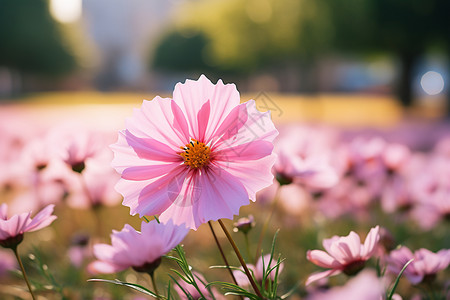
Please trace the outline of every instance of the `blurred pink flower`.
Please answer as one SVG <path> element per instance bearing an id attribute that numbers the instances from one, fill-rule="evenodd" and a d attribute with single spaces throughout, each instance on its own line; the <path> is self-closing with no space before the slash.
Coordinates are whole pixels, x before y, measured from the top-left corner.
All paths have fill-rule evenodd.
<path id="1" fill-rule="evenodd" d="M 7 212 L 8 214 L 8 207 L 6 203 L 3 203 L 0 207 L 0 245 L 6 248 L 15 248 L 23 239 L 23 234 L 26 232 L 30 232 L 38 230 L 50 225 L 57 217 L 52 215 L 54 207 L 54 205 L 49 205 L 42 210 L 32 219 L 30 216 L 32 212 L 17 214 L 8 219 Z"/>
<path id="2" fill-rule="evenodd" d="M 99 206 L 113 206 L 120 203 L 122 196 L 113 188 L 120 176 L 114 170 L 110 165 L 102 160 L 96 159 L 91 159 L 86 163 L 86 168 L 79 176 L 78 180 L 71 185 L 72 189 L 67 199 L 67 202 L 70 207 L 79 208 L 89 208 Z"/>
<path id="3" fill-rule="evenodd" d="M 298 127 L 290 127 L 282 132 L 275 146 L 278 157 L 274 167 L 278 179 L 282 182 L 286 181 L 286 183 L 292 182 L 301 184 L 307 187 L 322 189 L 323 188 L 328 188 L 336 184 L 338 180 L 338 176 L 336 170 L 332 167 L 330 154 L 329 150 L 331 142 L 317 129 Z"/>
<path id="4" fill-rule="evenodd" d="M 187 80 L 184 84 L 178 83 L 175 87 L 173 99 L 156 97 L 151 101 L 144 101 L 141 108 L 134 111 L 134 115 L 127 120 L 127 129 L 120 132 L 118 142 L 111 147 L 116 154 L 112 164 L 121 175 L 121 179 L 115 188 L 124 196 L 123 205 L 131 207 L 130 214 L 149 215 L 160 215 L 160 220 L 164 223 L 171 219 L 176 224 L 187 224 L 189 228 L 197 229 L 202 223 L 223 218 L 230 218 L 239 213 L 240 207 L 249 203 L 249 198 L 255 200 L 255 193 L 273 182 L 272 168 L 275 158 L 272 141 L 278 134 L 270 118 L 270 112 L 261 113 L 256 108 L 253 100 L 240 104 L 240 96 L 234 84 L 224 85 L 220 79 L 215 86 L 203 74 L 198 81 Z"/>
<path id="5" fill-rule="evenodd" d="M 330 290 L 326 291 L 319 291 L 315 292 L 305 299 L 309 300 L 344 300 L 353 299 L 376 300 L 382 300 L 385 291 L 382 283 L 376 275 L 374 271 L 369 270 L 365 270 L 359 274 L 355 277 L 349 280 L 344 286 L 331 288 Z M 397 295 L 395 300 L 401 300 Z"/>
<path id="6" fill-rule="evenodd" d="M 438 272 L 447 268 L 450 263 L 450 249 L 443 249 L 435 253 L 423 248 L 418 250 L 413 253 L 406 247 L 403 246 L 398 249 L 391 251 L 389 256 L 387 259 L 387 269 L 396 276 L 410 259 L 414 259 L 405 270 L 403 274 L 412 284 L 417 284 L 421 282 L 426 278 L 432 279 Z"/>
<path id="7" fill-rule="evenodd" d="M 187 283 L 184 280 L 180 279 L 177 284 L 173 285 L 181 300 L 195 299 L 193 300 L 202 299 L 200 294 L 194 286 Z M 218 293 L 215 288 L 211 287 L 209 291 L 206 287 L 207 282 L 203 275 L 195 271 L 192 272 L 195 277 L 196 282 L 201 292 L 206 298 L 208 300 L 216 299 L 221 300 L 225 300 L 226 297 Z M 186 292 L 192 296 L 192 298 L 187 298 L 189 297 L 184 293 Z M 182 286 L 183 290 L 179 287 Z"/>
<path id="8" fill-rule="evenodd" d="M 263 279 L 264 274 L 263 265 L 263 258 L 264 260 L 264 266 L 266 270 L 269 268 L 275 267 L 277 263 L 277 258 L 273 257 L 269 267 L 270 254 L 263 256 L 264 258 L 260 257 L 255 266 L 251 264 L 247 264 L 248 269 L 252 271 L 254 276 L 255 280 L 261 283 Z M 243 287 L 251 285 L 242 268 L 239 270 L 233 270 L 233 274 L 239 286 Z M 269 276 L 271 280 L 274 280 L 276 272 L 274 268 L 271 272 Z M 278 274 L 280 274 L 284 267 L 284 263 L 280 263 Z"/>
<path id="9" fill-rule="evenodd" d="M 111 238 L 112 245 L 104 244 L 98 244 L 94 245 L 94 254 L 97 260 L 88 265 L 88 271 L 93 274 L 104 273 L 113 273 L 124 270 L 130 267 L 140 272 L 152 272 L 160 263 L 161 257 L 167 253 L 181 242 L 189 231 L 189 229 L 183 226 L 175 226 L 171 220 L 165 224 L 160 224 L 155 221 L 147 223 L 144 220 L 141 225 L 141 232 L 137 231 L 127 223 L 121 231 L 113 231 Z"/>
<path id="10" fill-rule="evenodd" d="M 394 172 L 398 171 L 407 164 L 411 156 L 411 152 L 409 148 L 401 144 L 391 143 L 386 145 L 382 154 L 382 159 L 384 164 L 386 168 L 389 172 Z"/>
<path id="11" fill-rule="evenodd" d="M 327 252 L 320 250 L 308 250 L 307 255 L 307 259 L 318 266 L 325 268 L 330 268 L 330 270 L 313 274 L 308 277 L 306 284 L 307 285 L 317 280 L 342 273 L 342 272 L 348 275 L 353 275 L 360 271 L 364 266 L 366 261 L 375 253 L 378 242 L 380 238 L 379 233 L 379 225 L 370 230 L 365 240 L 364 244 L 361 244 L 359 235 L 352 231 L 346 237 L 333 236 L 332 238 L 323 240 L 323 246 Z"/>
<path id="12" fill-rule="evenodd" d="M 65 128 L 54 134 L 61 139 L 60 155 L 63 161 L 72 168 L 73 171 L 80 173 L 85 169 L 86 160 L 95 156 L 102 150 L 102 146 L 107 147 L 103 142 L 103 137 L 99 134 L 95 132 L 87 130 L 78 130 L 70 128 L 68 129 Z"/>
<path id="13" fill-rule="evenodd" d="M 418 174 L 414 177 L 414 181 L 412 184 L 412 192 L 416 200 L 416 204 L 412 211 L 412 215 L 423 229 L 428 230 L 432 229 L 439 221 L 445 219 L 450 213 L 450 156 L 436 156 L 431 154 L 424 163 L 422 168 Z"/>

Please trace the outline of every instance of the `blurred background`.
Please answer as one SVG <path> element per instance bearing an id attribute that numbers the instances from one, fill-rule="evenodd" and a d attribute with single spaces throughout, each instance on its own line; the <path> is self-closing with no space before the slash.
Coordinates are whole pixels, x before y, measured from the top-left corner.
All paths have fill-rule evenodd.
<path id="1" fill-rule="evenodd" d="M 235 82 L 241 92 L 253 93 L 253 97 L 260 92 L 311 95 L 327 94 L 340 95 L 371 95 L 410 107 L 420 116 L 445 117 L 450 113 L 448 86 L 449 76 L 450 22 L 446 15 L 450 8 L 450 2 L 443 0 L 424 1 L 376 0 L 276 0 L 173 0 L 169 1 L 143 0 L 120 1 L 116 0 L 0 0 L 0 97 L 5 101 L 16 101 L 35 92 L 62 91 L 68 92 L 79 91 L 128 92 L 171 91 L 176 82 L 189 78 L 195 79 L 203 73 L 214 81 L 221 77 L 226 82 Z M 60 102 L 70 101 L 61 97 Z"/>
<path id="2" fill-rule="evenodd" d="M 109 197 L 118 176 L 110 167 L 112 153 L 107 146 L 117 141 L 117 130 L 124 128 L 126 120 L 144 99 L 152 100 L 156 95 L 171 96 L 175 84 L 204 74 L 215 83 L 219 79 L 236 84 L 243 101 L 255 99 L 258 110 L 270 110 L 280 132 L 288 130 L 287 140 L 301 139 L 298 144 L 280 149 L 306 148 L 309 155 L 325 152 L 341 177 L 338 185 L 330 190 L 286 190 L 286 198 L 275 213 L 262 249 L 270 249 L 272 234 L 280 227 L 280 249 L 296 249 L 284 253 L 290 264 L 284 272 L 282 291 L 286 292 L 315 269 L 305 258 L 306 249 L 320 249 L 322 239 L 354 230 L 365 235 L 372 226 L 380 224 L 391 230 L 398 242 L 415 248 L 428 247 L 434 251 L 449 247 L 448 226 L 449 215 L 450 117 L 450 0 L 84 0 L 0 0 L 0 201 L 10 203 L 13 213 L 39 208 L 49 203 L 57 203 L 57 224 L 24 243 L 22 256 L 30 252 L 48 263 L 62 287 L 53 282 L 49 289 L 47 280 L 33 284 L 50 300 L 50 289 L 66 296 L 54 299 L 133 299 L 128 290 L 85 282 L 93 276 L 83 270 L 93 258 L 89 245 L 100 241 L 109 243 L 111 229 L 120 230 L 126 222 L 138 228 L 140 219 L 129 216 L 129 209 L 120 205 L 121 196 L 116 193 L 110 203 L 79 203 L 79 198 L 86 198 L 83 180 L 106 191 Z M 63 142 L 91 130 L 103 135 L 82 139 L 87 146 L 98 140 L 106 152 L 100 163 L 112 177 L 100 174 L 88 164 L 82 176 L 62 163 L 64 172 L 50 168 L 49 151 L 66 146 Z M 208 270 L 210 265 L 221 264 L 205 226 L 187 237 L 184 243 L 193 265 L 201 271 L 224 277 L 222 270 Z M 256 203 L 241 209 L 241 217 L 252 213 L 257 221 L 257 229 L 250 239 L 254 244 L 263 221 L 267 216 L 276 191 L 268 189 Z M 24 284 L 18 276 L 9 276 L 0 285 L 0 299 L 26 298 L 26 293 L 11 284 Z M 402 167 L 383 166 L 384 157 L 394 142 L 393 161 Z M 132 282 L 147 282 L 132 272 L 124 272 L 118 278 Z M 46 270 L 37 268 L 30 277 L 47 279 Z M 365 177 L 359 179 L 351 169 L 359 163 Z M 404 283 L 402 289 L 407 298 L 415 293 Z M 41 249 L 52 249 L 41 253 L 30 246 L 38 241 Z M 388 209 L 379 204 L 380 199 L 392 200 Z M 29 258 L 25 262 L 27 269 L 39 260 Z M 161 285 L 168 281 L 167 275 L 161 275 Z M 301 285 L 299 296 L 309 292 Z M 244 244 L 244 236 L 237 236 L 238 242 Z M 434 218 L 423 213 L 432 210 Z"/>

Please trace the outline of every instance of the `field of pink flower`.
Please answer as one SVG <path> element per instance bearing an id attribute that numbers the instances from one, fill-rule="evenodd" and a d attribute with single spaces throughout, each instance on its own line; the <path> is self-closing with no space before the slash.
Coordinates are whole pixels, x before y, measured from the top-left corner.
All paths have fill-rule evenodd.
<path id="1" fill-rule="evenodd" d="M 203 76 L 176 85 L 173 94 L 165 98 L 128 94 L 105 95 L 92 93 L 38 95 L 18 104 L 4 104 L 0 113 L 0 246 L 0 299 L 239 299 L 449 299 L 450 284 L 448 266 L 450 262 L 450 125 L 423 120 L 440 112 L 432 108 L 421 112 L 421 121 L 412 121 L 417 112 L 406 114 L 387 97 L 363 96 L 332 96 L 308 97 L 271 95 L 264 93 L 240 96 L 235 85 L 211 82 Z M 155 99 L 142 102 L 142 98 Z"/>

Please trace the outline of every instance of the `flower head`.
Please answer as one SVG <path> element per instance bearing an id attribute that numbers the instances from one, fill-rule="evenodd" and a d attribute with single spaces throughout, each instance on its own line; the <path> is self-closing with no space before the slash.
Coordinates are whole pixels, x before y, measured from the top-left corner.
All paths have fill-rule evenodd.
<path id="1" fill-rule="evenodd" d="M 422 248 L 412 253 L 411 250 L 404 246 L 391 252 L 387 260 L 388 264 L 387 269 L 395 275 L 398 275 L 404 266 L 410 259 L 414 259 L 406 268 L 403 274 L 413 284 L 418 284 L 427 278 L 432 279 L 438 272 L 447 268 L 450 263 L 450 249 L 443 249 L 436 253 L 434 253 L 426 249 Z"/>
<path id="2" fill-rule="evenodd" d="M 346 237 L 333 236 L 332 238 L 323 240 L 323 245 L 327 252 L 320 250 L 309 250 L 307 253 L 307 259 L 320 267 L 329 268 L 330 270 L 310 275 L 306 282 L 306 286 L 317 280 L 342 273 L 342 272 L 348 275 L 353 275 L 360 271 L 364 266 L 366 261 L 375 253 L 377 244 L 379 240 L 379 226 L 372 228 L 366 238 L 364 244 L 361 244 L 359 235 L 352 231 Z"/>
<path id="3" fill-rule="evenodd" d="M 88 270 L 92 273 L 113 273 L 124 270 L 130 267 L 140 272 L 152 272 L 158 266 L 161 261 L 161 257 L 167 253 L 182 241 L 190 229 L 183 226 L 176 226 L 170 221 L 166 224 L 161 224 L 154 221 L 147 223 L 144 220 L 141 225 L 141 232 L 137 231 L 127 223 L 121 231 L 113 231 L 111 238 L 112 245 L 104 244 L 98 244 L 94 245 L 94 254 L 97 259 L 88 266 Z"/>
<path id="4" fill-rule="evenodd" d="M 15 248 L 23 239 L 23 234 L 26 232 L 32 232 L 43 228 L 51 224 L 57 217 L 52 214 L 55 205 L 49 205 L 42 210 L 32 219 L 30 216 L 31 212 L 13 215 L 10 219 L 7 214 L 8 210 L 8 207 L 6 203 L 0 205 L 0 245 L 6 248 Z"/>
<path id="5" fill-rule="evenodd" d="M 273 152 L 273 140 L 278 133 L 270 119 L 270 112 L 262 113 L 257 110 L 253 100 L 240 104 L 240 96 L 234 84 L 225 85 L 219 80 L 215 86 L 203 74 L 198 81 L 186 80 L 185 84 L 177 83 L 172 99 L 156 97 L 151 101 L 144 101 L 141 108 L 134 111 L 134 115 L 126 121 L 126 129 L 120 132 L 118 142 L 111 146 L 115 154 L 113 165 L 122 176 L 116 188 L 124 197 L 123 205 L 130 207 L 130 214 L 149 215 L 160 215 L 160 220 L 164 223 L 171 219 L 176 224 L 184 224 L 193 229 L 210 220 L 217 220 L 221 218 L 230 218 L 239 213 L 240 207 L 249 203 L 249 199 L 255 200 L 255 193 L 273 182 L 272 168 L 275 158 Z"/>

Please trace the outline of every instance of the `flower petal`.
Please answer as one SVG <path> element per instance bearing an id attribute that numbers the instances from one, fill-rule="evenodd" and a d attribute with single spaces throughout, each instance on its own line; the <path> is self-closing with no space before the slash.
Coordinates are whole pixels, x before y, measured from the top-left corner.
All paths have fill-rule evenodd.
<path id="1" fill-rule="evenodd" d="M 36 215 L 29 224 L 25 227 L 24 231 L 28 232 L 35 231 L 50 225 L 57 217 L 53 215 L 52 215 L 54 208 L 55 205 L 51 204 L 47 206 Z"/>
<path id="2" fill-rule="evenodd" d="M 163 144 L 167 145 L 175 150 L 179 147 L 184 145 L 189 142 L 189 128 L 186 119 L 178 106 L 172 99 L 156 97 L 151 101 L 144 100 L 140 109 L 135 109 L 132 117 L 126 120 L 126 127 L 134 136 L 145 139 L 156 140 Z"/>
<path id="3" fill-rule="evenodd" d="M 241 182 L 247 191 L 249 198 L 254 202 L 256 198 L 255 194 L 262 189 L 273 184 L 273 179 L 274 177 L 271 171 L 276 159 L 276 155 L 273 154 L 258 160 L 240 161 L 230 162 L 232 161 L 218 161 L 214 163 L 219 168 L 221 168 L 235 177 Z"/>
<path id="4" fill-rule="evenodd" d="M 223 121 L 230 112 L 235 106 L 239 105 L 240 99 L 239 93 L 234 84 L 228 84 L 224 85 L 220 79 L 215 85 L 202 74 L 197 81 L 187 80 L 183 83 L 178 83 L 175 87 L 173 95 L 174 100 L 183 112 L 192 131 L 192 136 L 198 138 L 201 134 L 197 125 L 198 117 L 198 113 L 206 102 L 210 100 L 210 114 L 207 128 L 205 132 L 205 137 L 207 140 Z"/>
<path id="5" fill-rule="evenodd" d="M 313 282 L 317 281 L 324 278 L 333 276 L 341 273 L 341 271 L 339 270 L 335 270 L 331 269 L 333 270 L 329 270 L 322 272 L 314 273 L 310 275 L 306 281 L 305 285 L 307 286 Z"/>
<path id="6" fill-rule="evenodd" d="M 130 213 L 134 216 L 137 212 L 141 217 L 147 215 L 156 215 L 161 213 L 171 205 L 175 201 L 179 194 L 187 173 L 188 171 L 185 167 L 179 166 L 163 176 L 155 180 L 136 181 L 132 181 L 121 179 L 116 186 L 117 191 L 124 196 L 123 205 L 130 207 Z"/>
<path id="7" fill-rule="evenodd" d="M 366 238 L 361 250 L 361 258 L 367 259 L 369 258 L 375 253 L 377 244 L 380 238 L 379 231 L 379 226 L 376 226 L 370 230 Z"/>
<path id="8" fill-rule="evenodd" d="M 321 250 L 311 250 L 307 251 L 307 259 L 313 263 L 321 267 L 326 268 L 335 268 L 341 265 L 337 260 L 332 257 L 327 253 Z"/>
<path id="9" fill-rule="evenodd" d="M 199 201 L 195 203 L 197 207 L 197 217 L 200 224 L 212 220 L 216 221 L 221 218 L 225 218 L 232 219 L 234 215 L 238 215 L 241 206 L 249 204 L 249 197 L 247 191 L 238 179 L 223 169 L 215 168 L 211 168 L 197 178 L 201 191 Z"/>

